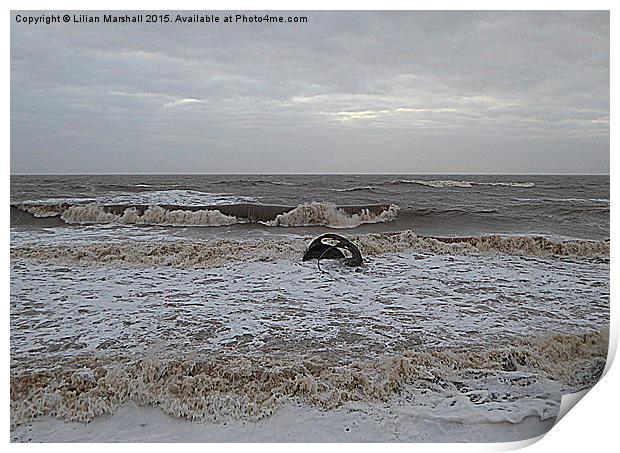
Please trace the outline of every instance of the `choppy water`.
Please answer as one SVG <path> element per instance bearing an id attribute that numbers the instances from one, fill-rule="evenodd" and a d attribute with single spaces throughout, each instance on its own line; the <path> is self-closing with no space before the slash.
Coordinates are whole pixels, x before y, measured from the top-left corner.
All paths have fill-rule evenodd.
<path id="1" fill-rule="evenodd" d="M 517 422 L 530 414 L 546 419 L 556 415 L 561 394 L 594 384 L 606 359 L 609 312 L 609 177 L 597 176 L 424 176 L 363 175 L 155 176 L 32 176 L 11 178 L 11 313 L 12 421 L 15 425 L 46 414 L 74 420 L 89 420 L 129 400 L 156 406 L 172 415 L 197 420 L 268 417 L 283 401 L 298 401 L 328 410 L 348 401 L 397 401 L 438 417 Z M 337 229 L 360 247 L 366 263 L 359 269 L 344 268 L 337 262 L 326 262 L 321 273 L 314 262 L 300 262 L 306 246 L 317 233 Z"/>

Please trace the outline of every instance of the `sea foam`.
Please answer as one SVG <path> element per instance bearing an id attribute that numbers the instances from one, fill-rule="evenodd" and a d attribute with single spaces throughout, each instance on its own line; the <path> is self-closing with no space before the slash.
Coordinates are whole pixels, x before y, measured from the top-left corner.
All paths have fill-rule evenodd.
<path id="1" fill-rule="evenodd" d="M 410 351 L 369 359 L 347 359 L 334 354 L 303 357 L 287 354 L 271 357 L 181 357 L 174 359 L 115 357 L 84 357 L 38 365 L 39 371 L 26 373 L 12 372 L 10 390 L 12 427 L 42 416 L 52 416 L 69 421 L 87 422 L 98 416 L 111 413 L 128 400 L 140 405 L 157 407 L 172 416 L 197 421 L 220 422 L 229 419 L 257 420 L 271 415 L 282 402 L 293 401 L 325 409 L 335 409 L 348 402 L 386 402 L 398 393 L 401 400 L 407 400 L 423 409 L 437 395 L 441 400 L 459 402 L 457 407 L 441 415 L 459 419 L 455 410 L 464 405 L 470 409 L 461 415 L 466 418 L 472 415 L 471 409 L 476 408 L 479 421 L 507 421 L 517 423 L 527 416 L 536 415 L 542 419 L 556 416 L 562 387 L 574 391 L 592 386 L 600 378 L 607 353 L 608 330 L 588 334 L 546 336 L 526 340 L 512 346 L 479 350 L 448 350 L 429 352 Z M 512 396 L 520 391 L 530 399 L 538 397 L 538 406 L 516 405 L 516 413 L 502 391 L 488 392 L 489 379 L 506 384 Z M 499 405 L 505 408 L 500 414 L 496 409 Z M 578 383 L 573 379 L 578 375 L 583 377 Z"/>
<path id="2" fill-rule="evenodd" d="M 218 266 L 231 262 L 244 262 L 290 260 L 300 260 L 311 238 L 306 239 L 256 240 L 217 240 L 208 242 L 183 240 L 179 241 L 133 241 L 76 245 L 71 244 L 61 245 L 20 246 L 11 248 L 11 259 L 22 259 L 100 264 L 122 263 L 140 265 L 169 265 L 183 267 L 205 267 Z M 420 236 L 410 230 L 397 233 L 389 233 L 354 235 L 349 238 L 358 246 L 363 256 L 373 256 L 410 250 L 440 254 L 499 254 L 542 257 L 558 256 L 609 259 L 610 241 L 554 241 L 541 237 L 516 236 L 504 237 L 496 235 L 460 238 L 432 238 Z"/>

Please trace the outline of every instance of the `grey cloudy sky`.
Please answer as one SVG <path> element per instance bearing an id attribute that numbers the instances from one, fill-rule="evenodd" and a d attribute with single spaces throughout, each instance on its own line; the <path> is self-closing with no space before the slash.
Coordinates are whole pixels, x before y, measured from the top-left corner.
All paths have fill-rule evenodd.
<path id="1" fill-rule="evenodd" d="M 12 173 L 268 173 L 294 172 L 455 173 L 609 173 L 609 14 L 605 12 L 410 12 L 297 12 L 272 14 L 308 16 L 306 24 L 75 24 L 27 25 L 11 20 L 11 166 Z"/>

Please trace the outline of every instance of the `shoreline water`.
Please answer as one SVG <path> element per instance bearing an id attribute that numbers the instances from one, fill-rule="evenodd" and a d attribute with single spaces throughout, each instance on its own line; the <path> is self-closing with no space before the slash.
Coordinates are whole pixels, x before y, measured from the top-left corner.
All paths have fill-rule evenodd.
<path id="1" fill-rule="evenodd" d="M 468 423 L 445 420 L 427 415 L 416 413 L 415 409 L 386 405 L 350 404 L 335 410 L 323 411 L 305 406 L 288 404 L 282 407 L 271 417 L 258 421 L 231 421 L 224 423 L 199 423 L 173 418 L 152 407 L 141 407 L 132 402 L 120 407 L 114 414 L 103 416 L 89 423 L 67 422 L 51 418 L 46 418 L 18 427 L 11 432 L 11 442 L 225 442 L 403 442 L 509 442 L 530 439 L 546 433 L 555 424 L 555 417 L 543 420 L 535 416 L 528 417 L 517 423 L 504 422 Z"/>

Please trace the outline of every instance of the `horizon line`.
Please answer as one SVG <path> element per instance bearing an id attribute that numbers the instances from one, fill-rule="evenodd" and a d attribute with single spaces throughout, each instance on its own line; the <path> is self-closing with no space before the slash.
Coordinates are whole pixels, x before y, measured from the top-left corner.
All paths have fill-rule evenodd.
<path id="1" fill-rule="evenodd" d="M 334 172 L 320 172 L 316 173 L 308 172 L 294 172 L 290 173 L 286 172 L 267 173 L 263 172 L 247 172 L 243 173 L 235 172 L 203 173 L 168 173 L 164 172 L 150 173 L 122 173 L 117 173 L 10 173 L 10 176 L 154 176 L 171 175 L 194 176 L 202 175 L 207 176 L 238 175 L 289 175 L 293 176 L 297 175 L 332 175 L 336 176 L 349 175 L 423 175 L 427 176 L 442 175 L 448 176 L 465 175 L 476 176 L 476 175 L 519 176 L 610 176 L 610 172 L 606 173 L 512 173 L 508 172 L 492 173 L 488 172 L 480 173 L 425 173 L 399 172 L 395 173 L 351 172 L 340 173 Z"/>

